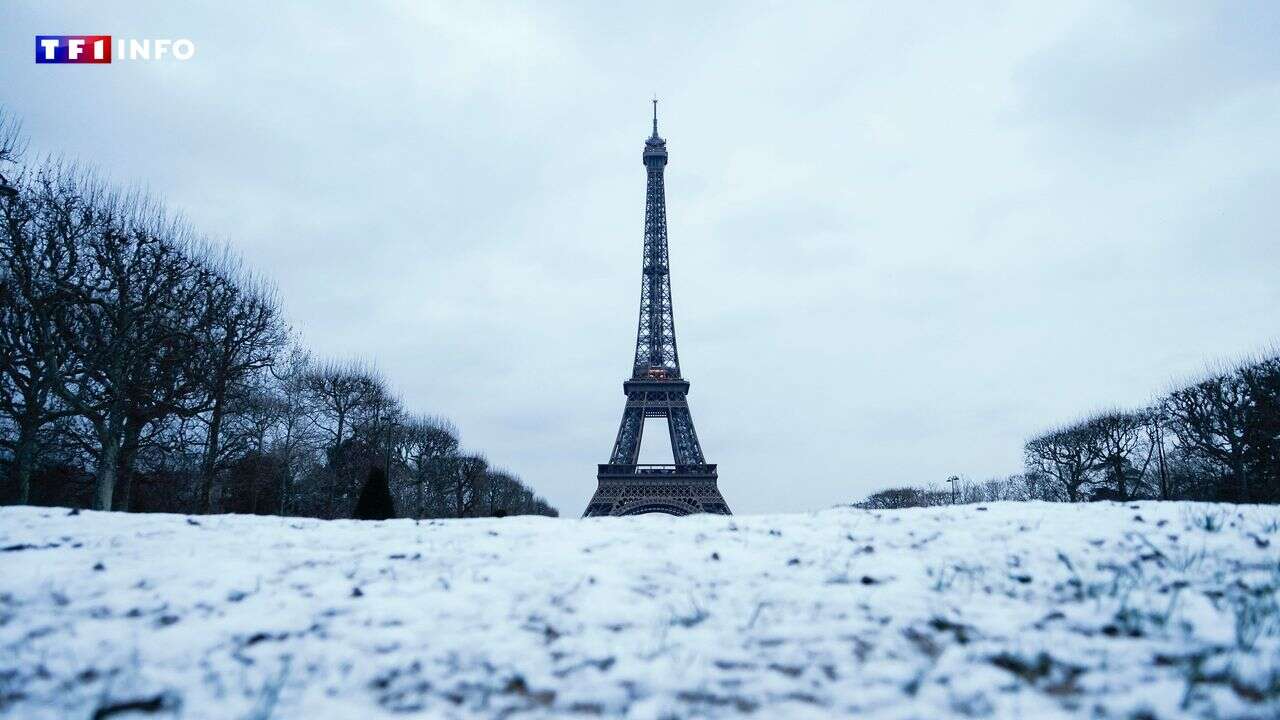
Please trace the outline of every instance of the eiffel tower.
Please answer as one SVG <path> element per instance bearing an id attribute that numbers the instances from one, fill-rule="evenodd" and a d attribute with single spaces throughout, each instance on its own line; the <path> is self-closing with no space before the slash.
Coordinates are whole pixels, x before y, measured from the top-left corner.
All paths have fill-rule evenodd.
<path id="1" fill-rule="evenodd" d="M 653 133 L 646 141 L 642 159 L 647 171 L 647 185 L 641 301 L 633 374 L 623 385 L 627 400 L 610 462 L 598 466 L 598 487 L 583 516 L 628 515 L 655 513 L 682 515 L 701 512 L 730 515 L 728 506 L 718 489 L 716 465 L 706 463 L 693 424 L 687 401 L 690 384 L 681 377 L 675 335 L 670 284 L 664 182 L 664 168 L 668 160 L 665 140 L 657 134 L 657 99 L 653 100 Z M 666 418 L 668 426 L 674 464 L 637 464 L 645 418 Z"/>

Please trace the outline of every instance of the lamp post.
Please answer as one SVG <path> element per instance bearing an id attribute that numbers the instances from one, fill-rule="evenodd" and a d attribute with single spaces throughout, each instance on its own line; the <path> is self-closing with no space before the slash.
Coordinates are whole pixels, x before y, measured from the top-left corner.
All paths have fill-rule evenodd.
<path id="1" fill-rule="evenodd" d="M 959 480 L 958 476 L 953 475 L 946 480 L 951 484 L 951 503 L 952 505 L 956 504 L 956 484 Z"/>

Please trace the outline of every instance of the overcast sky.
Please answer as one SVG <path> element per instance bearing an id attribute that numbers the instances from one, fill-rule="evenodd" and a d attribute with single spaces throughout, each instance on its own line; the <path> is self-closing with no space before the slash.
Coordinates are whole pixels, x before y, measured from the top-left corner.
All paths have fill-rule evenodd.
<path id="1" fill-rule="evenodd" d="M 24 120 L 35 152 L 55 151 L 97 165 L 119 182 L 143 184 L 277 282 L 290 321 L 319 355 L 375 360 L 410 408 L 453 418 L 465 444 L 520 475 L 569 516 L 581 513 L 614 441 L 632 361 L 639 296 L 645 180 L 641 154 L 655 92 L 670 153 L 666 184 L 677 335 L 694 418 L 708 461 L 719 464 L 722 491 L 735 512 L 799 511 L 850 501 L 883 486 L 1018 472 L 1026 437 L 1104 406 L 1141 404 L 1212 361 L 1258 350 L 1280 336 L 1280 3 L 1085 3 L 638 3 L 510 4 L 343 3 L 4 2 L 0 7 L 0 100 Z M 192 38 L 198 54 L 187 62 L 118 62 L 105 66 L 34 65 L 35 33 Z"/>

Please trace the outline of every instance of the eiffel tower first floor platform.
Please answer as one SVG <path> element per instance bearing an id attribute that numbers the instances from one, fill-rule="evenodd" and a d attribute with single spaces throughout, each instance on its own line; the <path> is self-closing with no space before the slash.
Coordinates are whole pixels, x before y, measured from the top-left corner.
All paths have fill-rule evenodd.
<path id="1" fill-rule="evenodd" d="M 635 515 L 649 513 L 662 513 L 679 516 L 698 513 L 731 514 L 728 506 L 717 486 L 716 464 L 676 465 L 636 464 L 600 464 L 598 468 L 598 487 L 585 512 L 583 517 Z"/>

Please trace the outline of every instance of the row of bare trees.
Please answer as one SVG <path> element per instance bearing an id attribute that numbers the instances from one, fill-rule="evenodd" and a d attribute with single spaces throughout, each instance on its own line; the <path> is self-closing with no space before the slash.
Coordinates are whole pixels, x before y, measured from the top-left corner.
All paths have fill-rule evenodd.
<path id="1" fill-rule="evenodd" d="M 951 477 L 944 483 L 935 483 L 922 487 L 902 487 L 890 488 L 875 492 L 854 505 L 864 509 L 896 509 L 916 507 L 929 507 L 953 504 L 967 504 L 1006 501 L 1023 501 L 1052 499 L 1042 485 L 1039 478 L 1033 475 L 1016 474 L 1007 477 L 976 481 L 958 476 Z"/>
<path id="2" fill-rule="evenodd" d="M 279 513 L 333 518 L 350 516 L 358 491 L 373 467 L 385 469 L 400 516 L 458 517 L 556 512 L 515 477 L 460 449 L 457 432 L 447 421 L 408 412 L 376 371 L 364 363 L 314 362 L 286 326 L 273 288 L 139 192 L 121 192 L 73 164 L 51 161 L 22 165 L 20 133 L 0 110 L 0 166 L 6 190 L 0 198 L 0 501 L 143 511 Z"/>
<path id="3" fill-rule="evenodd" d="M 1198 381 L 1174 390 L 1146 409 L 1106 412 L 1031 439 L 1024 448 L 1027 473 L 1041 478 L 1055 497 L 1063 500 L 1152 498 L 1267 503 L 1280 502 L 1280 356 L 1272 356 L 1213 373 Z"/>
<path id="4" fill-rule="evenodd" d="M 1209 374 L 1200 380 L 1174 390 L 1143 409 L 1103 411 L 1078 422 L 1048 431 L 1028 441 L 1024 447 L 1025 473 L 977 483 L 953 476 L 947 483 L 928 486 L 891 488 L 874 493 L 857 505 L 871 510 L 1013 500 L 1079 501 L 1148 499 L 1280 503 L 1280 358 L 1278 354 Z"/>

